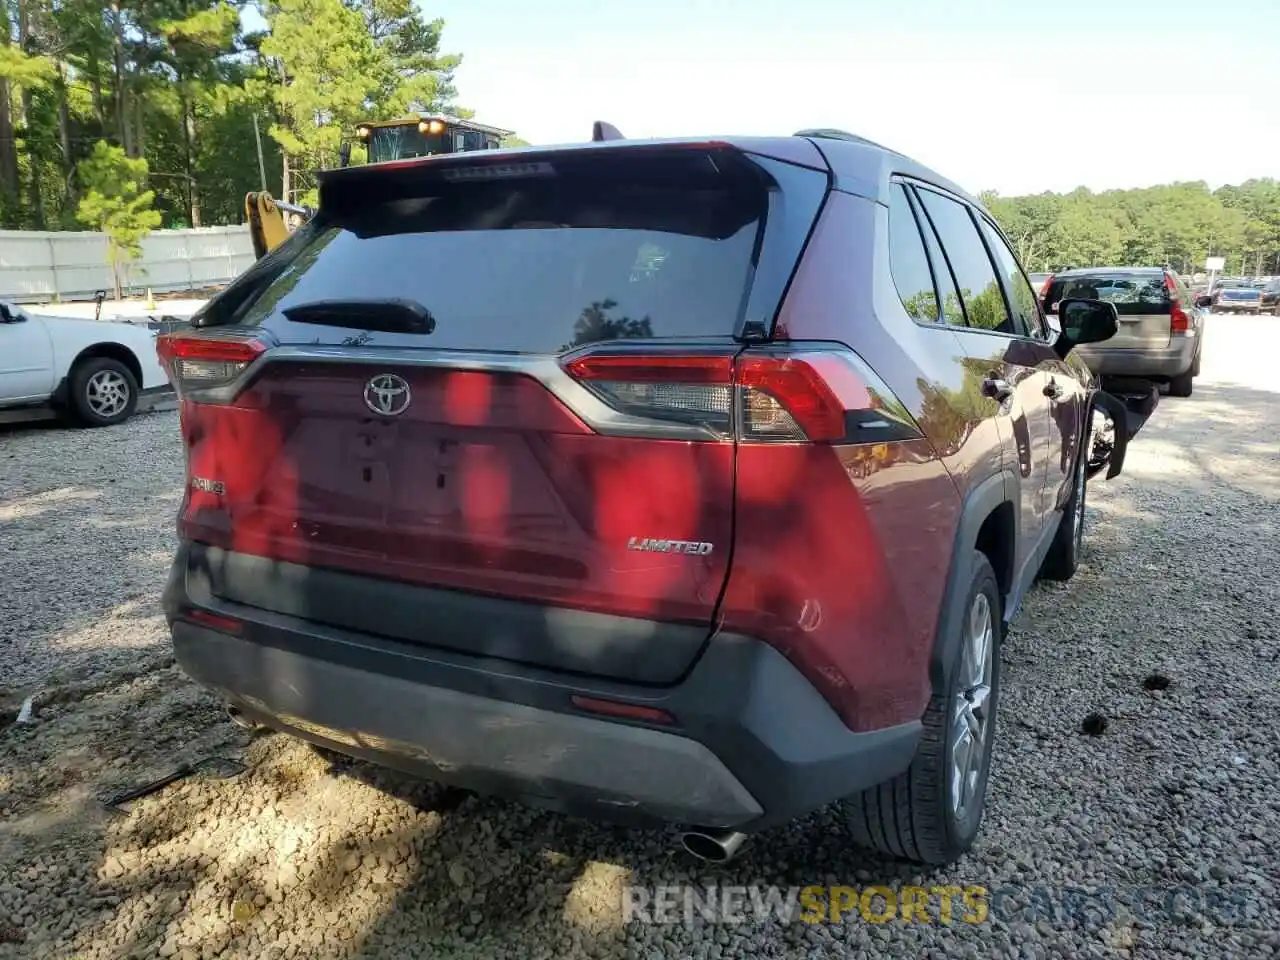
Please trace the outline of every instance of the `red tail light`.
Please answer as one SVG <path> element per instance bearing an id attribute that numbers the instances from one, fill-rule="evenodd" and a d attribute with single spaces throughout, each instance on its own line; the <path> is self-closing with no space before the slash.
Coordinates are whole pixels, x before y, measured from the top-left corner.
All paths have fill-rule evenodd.
<path id="1" fill-rule="evenodd" d="M 1190 328 L 1190 318 L 1181 305 L 1179 292 L 1172 276 L 1166 272 L 1164 276 L 1164 282 L 1170 298 L 1171 330 L 1171 334 L 1186 334 Z"/>
<path id="2" fill-rule="evenodd" d="M 1043 283 L 1038 294 L 1041 299 L 1047 296 L 1049 289 L 1055 278 L 1055 275 L 1050 274 Z"/>
<path id="3" fill-rule="evenodd" d="M 564 365 L 568 373 L 618 412 L 648 420 L 700 426 L 712 440 L 735 438 L 747 442 L 851 442 L 900 440 L 921 435 L 907 411 L 886 386 L 854 353 L 844 350 L 801 350 L 725 355 L 613 353 L 580 355 Z"/>
<path id="4" fill-rule="evenodd" d="M 183 332 L 164 334 L 157 337 L 157 354 L 177 393 L 181 396 L 196 390 L 206 390 L 226 385 L 237 377 L 266 350 L 266 344 L 255 338 L 212 337 Z"/>

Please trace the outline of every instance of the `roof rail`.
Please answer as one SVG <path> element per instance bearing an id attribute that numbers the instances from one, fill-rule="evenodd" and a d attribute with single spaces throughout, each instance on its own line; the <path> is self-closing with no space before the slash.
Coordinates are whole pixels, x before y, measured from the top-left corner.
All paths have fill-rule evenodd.
<path id="1" fill-rule="evenodd" d="M 808 128 L 796 132 L 792 136 L 812 138 L 845 140 L 857 142 L 863 142 L 864 138 L 846 131 L 833 128 Z"/>
<path id="2" fill-rule="evenodd" d="M 592 141 L 596 142 L 618 140 L 626 139 L 617 128 L 608 122 L 598 120 L 593 123 Z"/>
<path id="3" fill-rule="evenodd" d="M 839 140 L 867 145 L 893 153 L 898 152 L 865 137 L 835 128 L 811 128 L 798 131 L 792 136 L 818 139 Z"/>

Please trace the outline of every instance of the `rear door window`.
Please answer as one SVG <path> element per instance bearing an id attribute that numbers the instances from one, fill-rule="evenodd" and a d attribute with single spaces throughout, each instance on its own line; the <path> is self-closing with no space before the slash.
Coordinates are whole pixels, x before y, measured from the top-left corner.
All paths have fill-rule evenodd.
<path id="1" fill-rule="evenodd" d="M 930 190 L 922 189 L 917 191 L 935 229 L 958 285 L 969 327 L 1010 334 L 1027 333 L 1015 327 L 986 247 L 966 206 Z"/>
<path id="2" fill-rule="evenodd" d="M 913 205 L 924 240 L 929 259 L 932 265 L 935 279 L 941 298 L 943 319 L 945 323 L 960 327 L 966 327 L 966 320 L 958 289 L 949 264 L 938 241 L 935 231 L 917 200 Z"/>
<path id="3" fill-rule="evenodd" d="M 982 230 L 1002 274 L 1014 316 L 1015 326 L 1020 332 L 1025 331 L 1042 339 L 1048 339 L 1048 332 L 1041 315 L 1035 292 L 1018 264 L 1015 256 L 999 233 L 983 218 L 979 218 Z"/>
<path id="4" fill-rule="evenodd" d="M 669 157 L 556 159 L 497 177 L 445 176 L 449 168 L 363 168 L 322 195 L 321 212 L 309 227 L 309 238 L 295 247 L 238 314 L 241 324 L 267 324 L 286 342 L 313 342 L 320 328 L 284 317 L 305 315 L 294 308 L 329 301 L 407 300 L 427 310 L 433 322 L 430 334 L 377 333 L 360 341 L 465 350 L 557 353 L 600 340 L 727 337 L 735 334 L 752 270 L 753 253 L 768 201 L 764 183 L 740 154 L 708 163 L 710 154 L 686 149 Z"/>

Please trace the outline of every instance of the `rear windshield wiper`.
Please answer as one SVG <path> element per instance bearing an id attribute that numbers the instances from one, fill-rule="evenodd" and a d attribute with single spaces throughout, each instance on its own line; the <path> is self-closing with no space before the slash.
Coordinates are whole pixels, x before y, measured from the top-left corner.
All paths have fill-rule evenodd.
<path id="1" fill-rule="evenodd" d="M 316 324 L 390 333 L 429 334 L 435 330 L 436 321 L 428 309 L 416 301 L 404 299 L 336 299 L 314 301 L 290 306 L 282 311 L 285 317 L 292 322 Z"/>

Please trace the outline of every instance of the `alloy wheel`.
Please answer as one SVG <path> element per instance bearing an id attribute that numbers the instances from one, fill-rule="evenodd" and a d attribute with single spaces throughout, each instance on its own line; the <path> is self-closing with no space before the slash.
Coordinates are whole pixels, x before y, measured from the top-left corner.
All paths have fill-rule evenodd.
<path id="1" fill-rule="evenodd" d="M 109 419 L 119 414 L 127 407 L 130 397 L 130 386 L 122 375 L 115 370 L 106 369 L 96 372 L 86 383 L 86 399 L 89 407 L 96 415 L 104 419 Z"/>
<path id="2" fill-rule="evenodd" d="M 977 801 L 978 790 L 989 741 L 995 627 L 991 602 L 986 592 L 980 592 L 973 598 L 966 621 L 966 629 L 953 704 L 951 739 L 949 746 L 952 768 L 950 790 L 952 811 L 957 821 L 962 821 Z"/>

